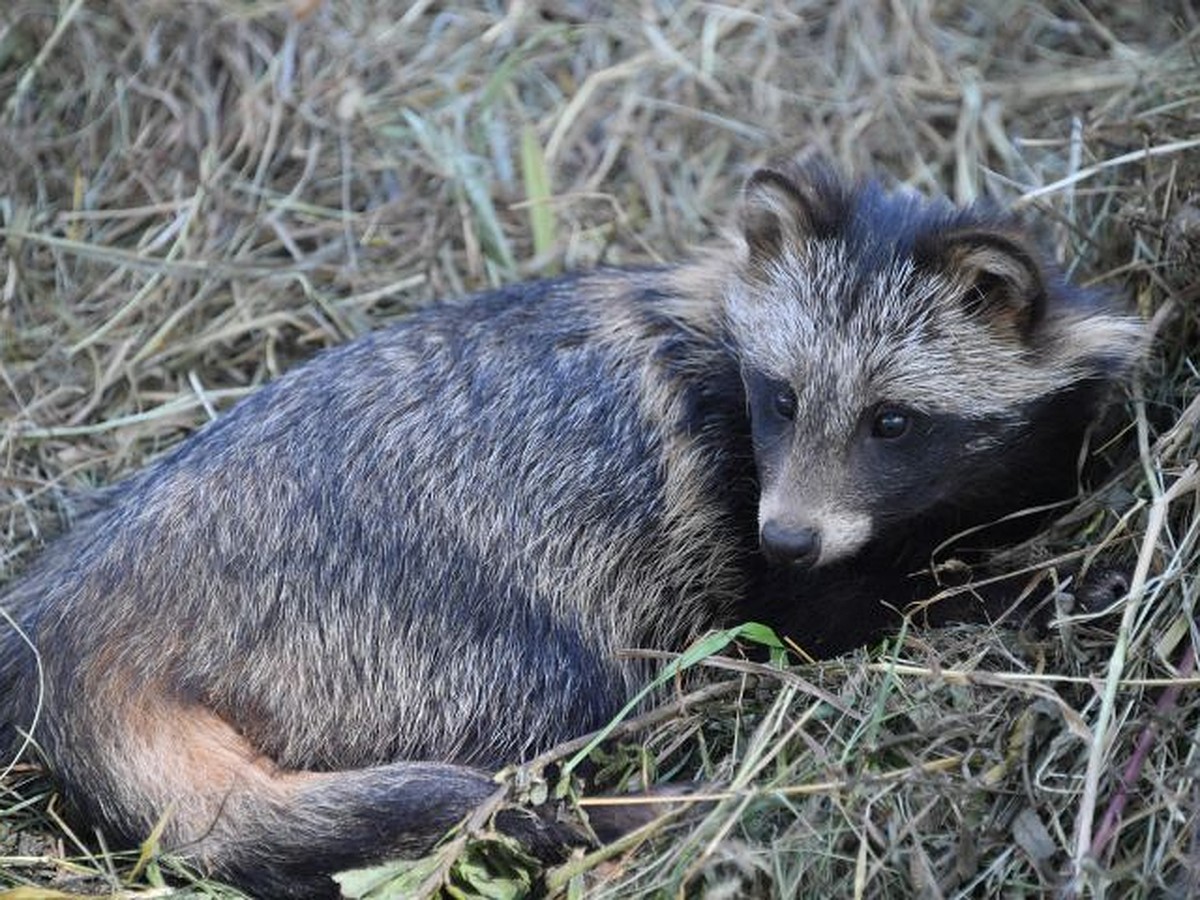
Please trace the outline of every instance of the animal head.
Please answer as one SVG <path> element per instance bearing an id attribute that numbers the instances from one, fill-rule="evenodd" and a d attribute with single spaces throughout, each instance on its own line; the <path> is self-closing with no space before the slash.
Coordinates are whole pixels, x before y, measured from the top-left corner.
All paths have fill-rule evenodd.
<path id="1" fill-rule="evenodd" d="M 759 524 L 761 545 L 768 558 L 796 567 L 821 566 L 851 557 L 882 534 L 919 523 L 931 510 L 973 503 L 995 510 L 1021 473 L 1003 462 L 1029 458 L 1027 442 L 1053 437 L 1057 454 L 1077 453 L 1100 387 L 1127 372 L 1144 346 L 1141 322 L 1110 312 L 1101 297 L 1068 286 L 1011 219 L 974 209 L 959 209 L 909 193 L 889 193 L 873 182 L 848 187 L 822 168 L 782 168 L 757 171 L 745 187 L 737 270 L 725 293 L 726 330 L 741 359 L 760 485 Z M 1055 400 L 1072 396 L 1088 410 L 1054 421 Z M 1015 504 L 1027 493 L 1014 491 Z"/>

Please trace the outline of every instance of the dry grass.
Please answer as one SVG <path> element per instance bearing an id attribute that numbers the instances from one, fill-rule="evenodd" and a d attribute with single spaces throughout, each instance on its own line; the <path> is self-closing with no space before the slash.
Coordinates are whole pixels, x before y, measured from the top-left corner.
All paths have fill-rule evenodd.
<path id="1" fill-rule="evenodd" d="M 1092 558 L 1133 572 L 1128 595 L 1107 614 L 1070 617 L 1040 642 L 982 625 L 935 633 L 913 631 L 882 649 L 790 673 L 737 670 L 729 690 L 666 715 L 612 763 L 722 786 L 705 812 L 674 818 L 602 861 L 591 856 L 547 877 L 569 894 L 741 896 L 1190 896 L 1200 890 L 1197 838 L 1200 681 L 1194 673 L 1198 552 L 1196 312 L 1200 291 L 1200 23 L 1188 3 L 1133 4 L 1002 0 L 990 5 L 915 0 L 602 4 L 585 0 L 500 4 L 210 0 L 192 3 L 13 0 L 0 13 L 0 525 L 0 571 L 10 573 L 67 520 L 84 491 L 130 471 L 293 362 L 441 296 L 571 267 L 677 258 L 718 231 L 749 168 L 770 156 L 821 152 L 852 173 L 881 171 L 926 190 L 1022 203 L 1040 216 L 1076 277 L 1121 291 L 1161 328 L 1159 350 L 1130 405 L 1132 464 L 1008 566 L 1029 566 L 1038 591 Z M 9 771 L 0 785 L 0 882 L 156 892 L 161 870 L 105 856 L 58 825 L 49 785 L 25 771 Z"/>

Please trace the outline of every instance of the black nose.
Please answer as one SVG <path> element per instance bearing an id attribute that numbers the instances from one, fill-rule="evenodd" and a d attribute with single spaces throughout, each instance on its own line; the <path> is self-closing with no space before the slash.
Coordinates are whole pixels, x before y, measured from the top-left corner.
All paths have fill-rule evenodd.
<path id="1" fill-rule="evenodd" d="M 783 525 L 775 521 L 768 521 L 761 527 L 760 540 L 763 552 L 769 561 L 775 564 L 803 568 L 811 567 L 817 561 L 820 551 L 820 534 L 812 528 Z"/>

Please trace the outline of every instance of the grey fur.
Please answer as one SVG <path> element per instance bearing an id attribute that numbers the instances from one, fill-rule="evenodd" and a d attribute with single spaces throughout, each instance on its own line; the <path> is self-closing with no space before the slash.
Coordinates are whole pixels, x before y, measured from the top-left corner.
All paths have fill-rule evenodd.
<path id="1" fill-rule="evenodd" d="M 36 697 L 36 659 L 12 628 L 0 625 L 0 724 L 13 740 L 44 700 L 37 737 L 74 805 L 119 841 L 139 841 L 165 816 L 164 844 L 257 892 L 297 896 L 330 892 L 329 871 L 395 854 L 422 852 L 493 790 L 491 770 L 604 723 L 645 676 L 616 652 L 631 645 L 676 649 L 714 625 L 790 603 L 801 589 L 780 582 L 756 550 L 762 509 L 820 531 L 826 552 L 802 589 L 836 608 L 849 583 L 826 565 L 871 548 L 886 530 L 876 490 L 846 456 L 865 410 L 890 400 L 924 412 L 990 422 L 962 439 L 976 456 L 1005 458 L 1033 424 L 1014 412 L 1026 401 L 1121 378 L 1140 351 L 1140 327 L 1060 283 L 1009 245 L 1012 223 L 843 185 L 821 170 L 761 172 L 749 185 L 742 235 L 729 250 L 703 263 L 643 271 L 605 271 L 519 286 L 436 308 L 318 357 L 259 392 L 109 493 L 105 503 L 49 548 L 0 602 L 40 650 L 46 695 Z M 754 373 L 791 385 L 799 408 L 784 443 L 764 446 L 754 414 Z M 572 835 L 537 817 L 507 816 L 502 825 L 544 852 Z M 1006 484 L 961 490 L 984 515 L 1027 498 L 1002 496 Z M 823 626 L 784 612 L 775 621 L 800 633 Z M 1034 289 L 1047 295 L 1036 317 L 1022 306 Z M 943 508 L 914 498 L 913 520 Z M 1080 434 L 1055 435 L 1077 448 Z"/>

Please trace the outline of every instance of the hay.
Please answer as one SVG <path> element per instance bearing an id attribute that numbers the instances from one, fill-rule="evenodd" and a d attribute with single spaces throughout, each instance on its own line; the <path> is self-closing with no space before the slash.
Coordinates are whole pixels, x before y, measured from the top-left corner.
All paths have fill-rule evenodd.
<path id="1" fill-rule="evenodd" d="M 3 573 L 12 573 L 70 519 L 88 488 L 116 480 L 296 361 L 442 296 L 583 265 L 677 259 L 720 229 L 747 171 L 770 156 L 822 153 L 851 173 L 882 172 L 924 190 L 1019 203 L 1039 215 L 1076 278 L 1126 294 L 1160 329 L 1159 349 L 1129 406 L 1131 427 L 1119 442 L 1134 461 L 1010 564 L 1070 590 L 1077 561 L 1131 572 L 1129 591 L 1106 613 L 1069 616 L 1040 640 L 984 625 L 934 632 L 915 630 L 872 652 L 776 675 L 744 664 L 730 692 L 669 713 L 611 765 L 716 785 L 705 810 L 673 814 L 618 852 L 573 861 L 548 881 L 597 896 L 697 893 L 719 896 L 1189 895 L 1200 889 L 1195 751 L 1200 708 L 1194 665 L 1197 531 L 1195 320 L 1200 280 L 1200 85 L 1194 54 L 1200 25 L 1190 5 L 999 1 L 982 11 L 964 3 L 862 2 L 598 4 L 585 0 L 500 4 L 220 0 L 43 4 L 16 0 L 0 16 L 0 523 Z M 49 784 L 23 768 L 7 772 L 0 788 L 0 882 L 156 892 L 162 863 L 140 868 L 72 835 L 58 822 Z"/>

